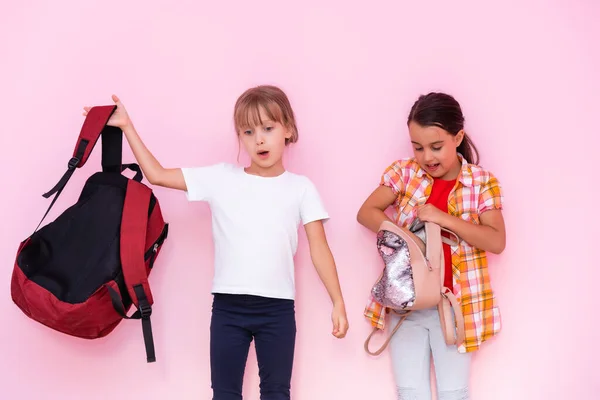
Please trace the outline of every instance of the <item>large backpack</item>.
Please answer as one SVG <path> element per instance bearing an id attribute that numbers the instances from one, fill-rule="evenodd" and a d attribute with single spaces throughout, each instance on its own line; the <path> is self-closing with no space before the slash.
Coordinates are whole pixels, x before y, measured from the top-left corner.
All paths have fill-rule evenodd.
<path id="1" fill-rule="evenodd" d="M 123 319 L 141 319 L 148 363 L 156 361 L 150 317 L 153 303 L 148 277 L 168 233 L 168 225 L 163 219 L 158 201 L 150 189 L 142 183 L 142 172 L 137 164 L 122 165 L 122 130 L 106 125 L 116 106 L 99 106 L 91 109 L 85 119 L 72 157 L 68 163 L 68 169 L 60 181 L 44 197 L 55 196 L 36 230 L 19 245 L 12 275 L 11 292 L 13 301 L 28 317 L 55 330 L 77 337 L 91 339 L 103 337 L 111 333 Z M 39 229 L 42 223 L 75 170 L 85 164 L 100 135 L 102 135 L 102 172 L 97 172 L 87 179 L 77 202 L 66 210 L 52 222 Z M 132 180 L 121 173 L 128 168 L 137 173 Z M 133 304 L 138 309 L 130 316 L 126 315 Z"/>

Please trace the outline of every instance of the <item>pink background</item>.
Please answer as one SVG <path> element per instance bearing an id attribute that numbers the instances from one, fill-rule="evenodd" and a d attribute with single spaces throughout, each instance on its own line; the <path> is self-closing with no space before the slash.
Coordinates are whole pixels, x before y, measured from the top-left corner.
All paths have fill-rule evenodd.
<path id="1" fill-rule="evenodd" d="M 599 4 L 593 1 L 524 1 L 485 5 L 480 2 L 377 2 L 367 8 L 363 2 L 305 0 L 283 5 L 281 1 L 157 2 L 159 1 L 4 1 L 0 17 L 0 111 L 2 118 L 0 152 L 2 227 L 0 281 L 5 282 L 0 304 L 0 399 L 210 399 L 208 343 L 212 249 L 208 208 L 203 204 L 186 202 L 184 194 L 155 188 L 172 231 L 151 280 L 156 301 L 153 317 L 158 363 L 145 364 L 140 324 L 125 322 L 105 340 L 85 341 L 58 334 L 26 318 L 10 301 L 9 285 L 17 243 L 33 231 L 49 202 L 41 197 L 63 174 L 82 122 L 81 106 L 109 104 L 112 92 L 121 96 L 149 148 L 165 166 L 203 165 L 219 161 L 235 162 L 238 150 L 231 119 L 234 100 L 247 87 L 265 82 L 280 85 L 289 95 L 298 118 L 301 139 L 285 156 L 288 169 L 307 175 L 316 183 L 333 218 L 326 228 L 338 264 L 351 325 L 348 337 L 340 342 L 331 336 L 329 300 L 310 262 L 303 232 L 297 259 L 299 329 L 293 387 L 296 400 L 395 398 L 388 355 L 370 359 L 361 348 L 370 328 L 362 313 L 369 289 L 381 267 L 371 234 L 357 224 L 355 214 L 390 161 L 411 154 L 404 122 L 410 105 L 420 93 L 440 89 L 455 94 L 465 109 L 468 130 L 481 151 L 483 165 L 496 173 L 505 187 L 508 240 L 505 254 L 491 257 L 491 273 L 504 317 L 504 331 L 473 358 L 472 391 L 475 400 L 514 399 L 593 399 L 599 391 L 597 314 L 598 258 L 591 245 L 600 235 L 591 175 L 598 170 L 598 110 L 600 105 Z M 87 166 L 75 174 L 50 217 L 55 217 L 76 199 L 86 178 L 99 168 L 99 146 Z M 245 399 L 259 399 L 256 360 L 252 349 L 245 381 Z M 127 147 L 124 161 L 133 160 Z"/>

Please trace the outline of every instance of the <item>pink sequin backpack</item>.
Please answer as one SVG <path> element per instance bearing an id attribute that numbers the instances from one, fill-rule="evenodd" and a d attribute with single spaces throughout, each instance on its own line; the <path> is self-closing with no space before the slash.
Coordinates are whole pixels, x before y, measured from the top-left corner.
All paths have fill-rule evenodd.
<path id="1" fill-rule="evenodd" d="M 442 242 L 452 245 L 458 244 L 458 236 L 436 224 L 428 222 L 422 223 L 418 222 L 409 230 L 401 228 L 389 221 L 384 221 L 379 228 L 377 236 L 377 248 L 384 262 L 384 270 L 372 288 L 371 296 L 388 311 L 402 316 L 390 335 L 379 350 L 371 352 L 368 347 L 370 340 L 377 329 L 372 330 L 364 345 L 366 352 L 372 355 L 379 355 L 385 348 L 406 317 L 413 311 L 437 307 L 443 332 L 448 345 L 460 345 L 464 340 L 464 321 L 461 309 L 451 289 L 444 287 L 444 258 Z M 448 232 L 454 241 L 441 235 L 442 230 Z"/>

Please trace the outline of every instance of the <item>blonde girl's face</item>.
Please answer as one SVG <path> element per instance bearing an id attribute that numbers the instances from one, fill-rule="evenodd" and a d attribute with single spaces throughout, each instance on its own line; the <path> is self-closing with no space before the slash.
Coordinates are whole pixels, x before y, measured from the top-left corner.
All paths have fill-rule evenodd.
<path id="1" fill-rule="evenodd" d="M 256 171 L 248 171 L 258 173 L 262 175 L 272 173 L 277 175 L 283 172 L 283 164 L 282 159 L 286 143 L 286 139 L 290 139 L 292 135 L 289 129 L 288 129 L 279 122 L 271 120 L 261 107 L 260 114 L 260 122 L 253 126 L 242 127 L 238 133 L 242 144 L 245 150 L 250 157 L 252 163 L 250 170 L 254 169 Z"/>

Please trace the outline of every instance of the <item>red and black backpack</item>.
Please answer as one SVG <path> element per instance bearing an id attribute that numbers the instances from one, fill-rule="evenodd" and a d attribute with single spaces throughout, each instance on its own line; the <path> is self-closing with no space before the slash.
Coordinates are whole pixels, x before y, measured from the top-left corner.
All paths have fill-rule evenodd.
<path id="1" fill-rule="evenodd" d="M 57 218 L 40 229 L 41 221 L 33 234 L 19 244 L 12 277 L 11 294 L 14 302 L 29 318 L 58 331 L 80 338 L 93 339 L 107 336 L 124 319 L 141 319 L 148 362 L 155 362 L 155 354 L 150 317 L 154 300 L 147 280 L 168 233 L 168 224 L 164 222 L 159 204 L 151 189 L 142 183 L 142 171 L 137 164 L 122 164 L 122 130 L 106 125 L 116 106 L 99 106 L 91 109 L 85 119 L 72 157 L 68 163 L 68 170 L 54 188 L 44 194 L 45 199 L 55 195 L 42 221 L 47 215 L 75 170 L 85 164 L 98 139 L 102 134 L 102 170 L 88 178 L 76 203 L 67 209 Z M 128 168 L 136 173 L 132 180 L 121 173 Z M 133 304 L 138 309 L 130 316 L 126 315 Z"/>

